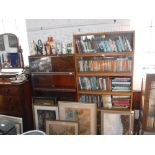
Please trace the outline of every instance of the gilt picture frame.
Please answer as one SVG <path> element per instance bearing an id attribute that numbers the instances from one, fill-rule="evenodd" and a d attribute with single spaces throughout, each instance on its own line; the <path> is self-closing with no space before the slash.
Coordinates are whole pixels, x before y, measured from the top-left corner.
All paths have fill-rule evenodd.
<path id="1" fill-rule="evenodd" d="M 134 122 L 134 111 L 126 111 L 110 110 L 101 110 L 101 135 L 129 135 L 133 134 Z"/>
<path id="2" fill-rule="evenodd" d="M 46 106 L 38 105 L 34 105 L 34 118 L 35 126 L 36 130 L 40 130 L 45 132 L 46 130 L 46 120 L 59 120 L 58 106 Z"/>
<path id="3" fill-rule="evenodd" d="M 77 122 L 65 121 L 59 121 L 61 120 L 55 121 L 48 121 L 47 119 L 46 124 L 46 133 L 49 135 L 78 135 L 78 124 Z"/>
<path id="4" fill-rule="evenodd" d="M 60 120 L 69 121 L 77 121 L 79 124 L 79 134 L 82 135 L 95 135 L 96 133 L 96 119 L 97 115 L 96 113 L 97 109 L 96 108 L 96 104 L 94 103 L 84 103 L 77 102 L 59 101 L 58 104 L 59 108 Z"/>

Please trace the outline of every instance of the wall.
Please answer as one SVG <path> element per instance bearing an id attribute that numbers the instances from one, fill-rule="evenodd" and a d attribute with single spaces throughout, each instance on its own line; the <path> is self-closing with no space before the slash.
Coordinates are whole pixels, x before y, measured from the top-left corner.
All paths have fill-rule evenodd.
<path id="1" fill-rule="evenodd" d="M 116 22 L 113 21 L 115 20 L 109 19 L 110 20 L 106 19 L 27 19 L 26 22 L 28 39 L 29 47 L 33 40 L 37 42 L 38 39 L 40 39 L 44 42 L 46 41 L 48 36 L 53 36 L 55 40 L 58 40 L 65 43 L 72 42 L 73 34 L 81 33 L 94 32 L 103 32 L 110 31 L 125 30 L 129 30 L 130 28 L 130 20 L 116 20 Z"/>

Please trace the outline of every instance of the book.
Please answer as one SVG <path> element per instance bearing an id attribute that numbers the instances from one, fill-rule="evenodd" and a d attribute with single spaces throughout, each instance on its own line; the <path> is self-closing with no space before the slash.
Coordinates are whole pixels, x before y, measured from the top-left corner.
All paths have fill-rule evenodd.
<path id="1" fill-rule="evenodd" d="M 112 104 L 117 105 L 129 105 L 130 103 L 130 99 L 112 99 Z"/>

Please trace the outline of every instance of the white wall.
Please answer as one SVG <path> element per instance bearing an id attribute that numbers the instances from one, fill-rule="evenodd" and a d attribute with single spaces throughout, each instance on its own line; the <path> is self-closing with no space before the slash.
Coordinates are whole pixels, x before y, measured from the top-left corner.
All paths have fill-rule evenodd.
<path id="1" fill-rule="evenodd" d="M 37 42 L 38 39 L 40 39 L 44 42 L 46 41 L 48 36 L 53 36 L 55 40 L 58 40 L 65 43 L 72 42 L 73 36 L 73 34 L 81 33 L 94 32 L 103 32 L 110 31 L 125 30 L 129 30 L 130 28 L 130 20 L 119 20 L 117 19 L 115 24 L 113 19 L 27 19 L 26 22 L 28 38 L 28 43 L 30 44 L 33 40 Z"/>

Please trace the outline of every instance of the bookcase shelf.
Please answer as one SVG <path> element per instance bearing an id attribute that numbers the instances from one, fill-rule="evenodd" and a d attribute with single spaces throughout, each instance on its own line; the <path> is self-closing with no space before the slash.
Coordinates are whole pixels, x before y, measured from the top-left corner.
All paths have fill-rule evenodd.
<path id="1" fill-rule="evenodd" d="M 54 73 L 50 72 L 39 72 L 35 73 L 32 73 L 32 75 L 72 75 L 70 76 L 74 75 L 74 72 L 52 72 Z"/>
<path id="2" fill-rule="evenodd" d="M 76 92 L 76 89 L 62 88 L 34 88 L 35 91 L 49 91 L 62 92 Z"/>
<path id="3" fill-rule="evenodd" d="M 103 52 L 89 53 L 80 53 L 76 55 L 79 57 L 88 57 L 89 56 L 90 57 L 99 56 L 103 57 L 108 56 L 133 56 L 134 54 L 134 52 L 132 51 L 130 52 L 119 52 L 121 53 L 115 52 L 106 52 L 108 53 Z"/>
<path id="4" fill-rule="evenodd" d="M 116 108 L 111 110 L 116 111 L 118 112 L 119 110 L 120 112 L 123 111 L 131 111 L 129 109 L 123 108 L 125 109 L 121 108 Z M 110 109 L 106 108 L 97 108 L 97 111 L 100 112 L 102 110 L 107 110 L 108 111 Z"/>
<path id="5" fill-rule="evenodd" d="M 76 72 L 77 86 L 77 96 L 79 101 L 82 102 L 96 103 L 98 108 L 106 109 L 109 110 L 113 109 L 119 110 L 117 109 L 124 110 L 132 110 L 133 86 L 133 76 L 134 54 L 134 49 L 135 31 L 118 31 L 116 32 L 108 32 L 94 33 L 78 34 L 73 36 L 75 59 Z"/>
<path id="6" fill-rule="evenodd" d="M 133 73 L 127 72 L 116 72 L 118 73 L 114 72 L 115 73 L 109 72 L 78 72 L 78 74 L 77 72 L 78 76 L 92 76 L 92 74 L 95 76 L 114 76 L 119 77 L 120 76 L 124 76 L 128 77 L 129 75 L 129 77 L 133 75 Z"/>
<path id="7" fill-rule="evenodd" d="M 105 91 L 80 91 L 80 89 L 78 93 L 81 94 L 93 94 L 91 95 L 95 94 L 98 95 L 96 94 L 101 95 L 106 95 L 104 94 L 113 95 L 130 95 L 131 97 L 132 93 L 133 92 L 119 92 Z"/>

